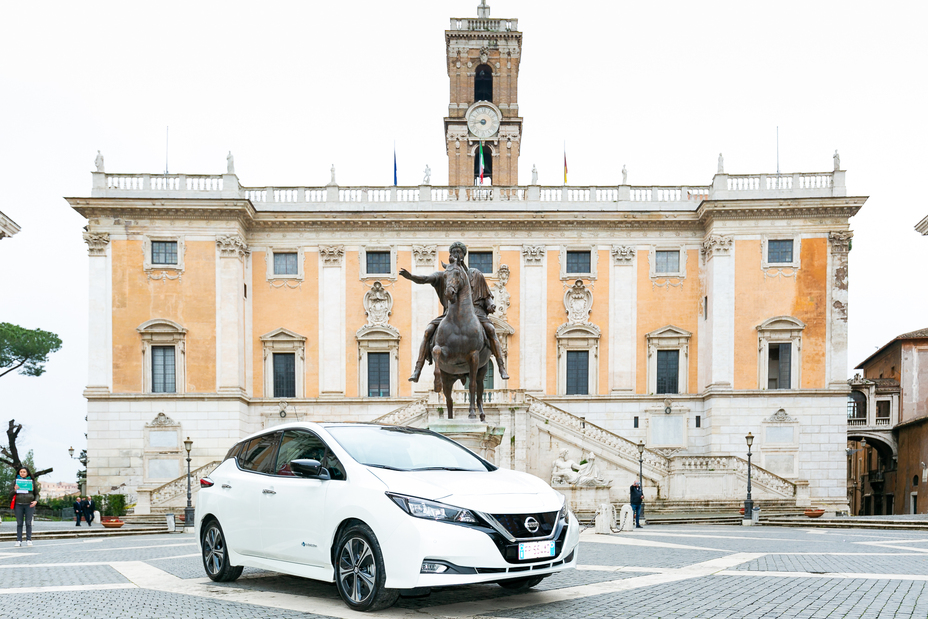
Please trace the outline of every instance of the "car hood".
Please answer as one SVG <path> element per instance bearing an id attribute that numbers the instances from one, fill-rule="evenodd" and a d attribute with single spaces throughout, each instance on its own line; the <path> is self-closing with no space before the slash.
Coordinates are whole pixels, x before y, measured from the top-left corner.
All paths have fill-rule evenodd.
<path id="1" fill-rule="evenodd" d="M 541 479 L 529 474 L 502 469 L 484 472 L 458 471 L 396 471 L 384 469 L 370 468 L 368 470 L 382 481 L 390 492 L 438 501 L 459 507 L 490 513 L 522 513 L 559 510 L 563 498 Z"/>

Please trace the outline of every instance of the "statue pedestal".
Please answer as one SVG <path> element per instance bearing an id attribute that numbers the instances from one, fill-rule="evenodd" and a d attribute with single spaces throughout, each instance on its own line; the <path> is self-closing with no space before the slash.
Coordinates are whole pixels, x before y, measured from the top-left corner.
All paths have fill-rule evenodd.
<path id="1" fill-rule="evenodd" d="M 496 447 L 499 445 L 506 428 L 492 426 L 482 422 L 451 419 L 453 420 L 442 420 L 430 421 L 428 428 L 433 431 L 443 435 L 461 444 L 491 463 L 496 461 L 495 454 Z"/>
<path id="2" fill-rule="evenodd" d="M 573 512 L 587 514 L 596 512 L 601 504 L 606 503 L 611 503 L 610 492 L 610 488 L 606 487 L 581 487 L 566 485 L 552 486 L 557 491 L 565 495 L 568 505 Z"/>

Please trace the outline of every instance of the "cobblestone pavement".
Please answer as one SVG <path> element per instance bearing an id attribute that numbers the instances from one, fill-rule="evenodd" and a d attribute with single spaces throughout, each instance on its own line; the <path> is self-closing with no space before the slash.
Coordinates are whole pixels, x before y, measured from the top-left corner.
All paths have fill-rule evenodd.
<path id="1" fill-rule="evenodd" d="M 529 593 L 513 593 L 493 584 L 436 589 L 425 598 L 401 598 L 396 606 L 375 615 L 387 617 L 602 618 L 773 618 L 928 618 L 928 533 L 909 531 L 794 529 L 770 527 L 649 526 L 639 531 L 603 536 L 588 530 L 582 534 L 578 569 L 550 576 Z M 0 543 L 0 618 L 255 618 L 361 617 L 343 606 L 333 585 L 250 568 L 235 583 L 213 583 L 205 577 L 195 541 L 190 534 L 36 541 L 33 547 L 14 548 L 11 542 Z"/>

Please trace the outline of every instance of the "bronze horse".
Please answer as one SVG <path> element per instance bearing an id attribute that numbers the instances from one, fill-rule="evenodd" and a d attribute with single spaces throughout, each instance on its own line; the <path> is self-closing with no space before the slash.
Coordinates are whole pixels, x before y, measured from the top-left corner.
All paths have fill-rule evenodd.
<path id="1" fill-rule="evenodd" d="M 444 265 L 444 295 L 447 302 L 447 312 L 436 330 L 432 352 L 434 367 L 434 391 L 444 393 L 448 410 L 448 419 L 453 418 L 452 387 L 458 379 L 469 388 L 469 419 L 476 419 L 475 408 L 479 410 L 480 421 L 486 421 L 482 404 L 484 387 L 483 383 L 491 353 L 485 332 L 475 313 L 467 269 L 460 263 L 453 261 L 448 265 Z"/>

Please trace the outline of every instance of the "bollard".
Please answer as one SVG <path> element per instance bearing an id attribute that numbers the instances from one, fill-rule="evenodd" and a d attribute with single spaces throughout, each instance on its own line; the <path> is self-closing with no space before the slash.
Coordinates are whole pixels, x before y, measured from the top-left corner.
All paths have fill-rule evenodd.
<path id="1" fill-rule="evenodd" d="M 760 508 L 761 507 L 753 507 L 751 518 L 753 524 L 759 524 Z"/>
<path id="2" fill-rule="evenodd" d="M 167 513 L 166 516 L 166 523 L 168 532 L 175 532 L 176 528 L 175 515 L 172 513 Z"/>

